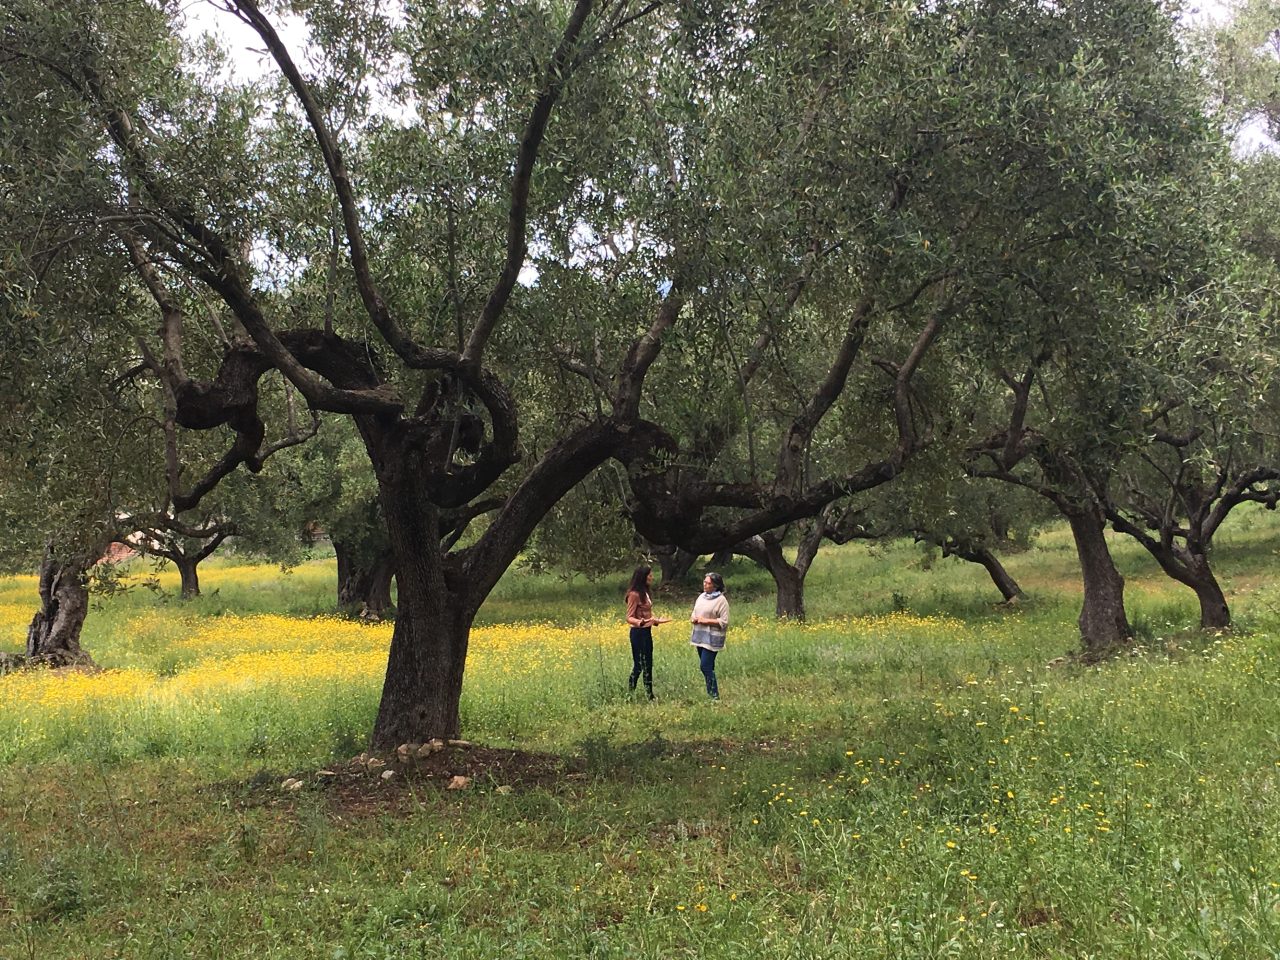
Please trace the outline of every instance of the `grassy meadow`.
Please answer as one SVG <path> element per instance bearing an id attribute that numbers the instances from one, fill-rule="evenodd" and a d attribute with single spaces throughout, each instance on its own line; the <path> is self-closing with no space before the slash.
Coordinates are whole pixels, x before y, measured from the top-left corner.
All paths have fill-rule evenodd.
<path id="1" fill-rule="evenodd" d="M 626 693 L 630 658 L 622 612 L 623 574 L 593 584 L 511 571 L 482 612 L 472 640 L 462 711 L 464 735 L 479 744 L 564 758 L 563 774 L 526 783 L 479 775 L 467 791 L 376 776 L 337 792 L 317 773 L 360 753 L 373 719 L 391 627 L 333 619 L 334 562 L 320 559 L 287 572 L 231 558 L 202 567 L 203 599 L 180 603 L 175 573 L 99 602 L 83 638 L 103 672 L 0 676 L 0 958 L 672 958 L 1280 958 L 1280 522 L 1264 510 L 1241 514 L 1221 536 L 1217 562 L 1239 625 L 1232 634 L 1200 635 L 1193 596 L 1125 541 L 1115 542 L 1139 639 L 1135 654 L 1090 669 L 1057 660 L 1074 646 L 1079 579 L 1067 531 L 1047 531 L 1032 550 L 1006 559 L 1031 599 L 1007 610 L 978 566 L 929 557 L 913 544 L 825 549 L 808 579 L 809 624 L 775 624 L 768 576 L 740 562 L 726 571 L 734 622 L 718 666 L 722 702 L 708 703 L 683 623 L 694 589 L 658 594 L 655 610 L 678 621 L 655 631 L 655 703 Z M 36 598 L 34 577 L 0 578 L 0 649 L 20 649 Z"/>

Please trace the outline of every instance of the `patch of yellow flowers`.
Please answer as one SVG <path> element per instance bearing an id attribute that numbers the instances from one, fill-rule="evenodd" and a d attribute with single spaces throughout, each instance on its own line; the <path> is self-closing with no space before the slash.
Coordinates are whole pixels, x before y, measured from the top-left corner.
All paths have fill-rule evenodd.
<path id="1" fill-rule="evenodd" d="M 181 618 L 168 611 L 150 611 L 125 622 L 119 647 L 128 649 L 148 666 L 79 673 L 35 671 L 0 677 L 0 715 L 66 719 L 102 706 L 112 713 L 215 706 L 243 695 L 261 695 L 270 701 L 296 701 L 332 691 L 377 689 L 384 674 L 393 627 L 387 623 L 367 624 L 335 617 L 298 618 L 265 614 L 247 617 Z M 620 620 L 606 618 L 569 627 L 547 622 L 522 622 L 473 628 L 467 654 L 467 686 L 489 687 L 528 683 L 535 676 L 548 683 L 600 657 L 627 660 L 626 631 Z M 899 613 L 786 628 L 865 636 L 963 630 L 963 623 Z M 10 603 L 0 594 L 0 642 L 12 649 L 21 649 L 32 610 L 29 603 Z M 776 624 L 747 617 L 735 630 L 736 643 L 778 628 Z M 677 623 L 654 634 L 659 646 L 674 648 L 687 642 L 687 632 Z M 236 576 L 235 568 L 224 568 L 219 575 Z"/>
<path id="2" fill-rule="evenodd" d="M 141 614 L 127 624 L 126 631 L 138 645 L 153 643 L 165 646 L 165 670 L 117 669 L 67 675 L 40 671 L 0 677 L 0 712 L 37 708 L 42 712 L 83 709 L 95 705 L 179 706 L 196 701 L 215 701 L 228 695 L 270 689 L 278 699 L 296 699 L 324 687 L 377 684 L 381 680 L 393 629 L 391 624 L 369 625 L 333 617 L 301 618 L 273 615 L 190 620 L 176 623 L 171 616 L 158 611 Z M 608 658 L 625 654 L 625 629 L 617 620 L 607 619 L 566 626 L 543 622 L 525 622 L 475 627 L 470 636 L 467 673 L 469 683 L 521 681 L 535 674 L 558 674 L 581 662 L 584 654 L 599 651 Z M 903 614 L 803 626 L 805 632 L 838 630 L 845 634 L 911 633 L 961 627 L 961 623 Z M 13 634 L 11 646 L 19 649 L 31 612 L 30 604 L 0 604 L 0 638 Z M 735 628 L 735 642 L 747 641 L 762 630 L 777 629 L 771 622 L 750 618 Z M 675 647 L 688 641 L 679 622 L 657 632 L 658 645 Z"/>
<path id="3" fill-rule="evenodd" d="M 27 629 L 35 612 L 33 603 L 10 603 L 0 602 L 0 648 L 9 649 L 20 649 L 25 645 Z"/>
<path id="4" fill-rule="evenodd" d="M 232 693 L 271 688 L 278 695 L 295 697 L 320 685 L 377 682 L 384 672 L 392 631 L 391 624 L 366 625 L 337 618 L 305 619 L 266 615 L 190 622 L 184 636 L 167 644 L 169 662 L 178 666 L 167 674 L 137 669 L 110 669 L 98 672 L 65 674 L 42 671 L 13 674 L 0 679 L 0 710 L 81 708 L 96 702 L 117 704 L 125 700 L 163 704 L 212 699 Z M 487 674 L 522 675 L 571 660 L 586 643 L 594 643 L 602 626 L 587 624 L 571 628 L 537 623 L 480 627 L 472 631 L 467 675 L 482 678 Z M 148 614 L 131 621 L 126 629 L 133 635 L 157 637 L 173 627 L 160 614 Z M 20 609 L 29 617 L 30 607 Z"/>

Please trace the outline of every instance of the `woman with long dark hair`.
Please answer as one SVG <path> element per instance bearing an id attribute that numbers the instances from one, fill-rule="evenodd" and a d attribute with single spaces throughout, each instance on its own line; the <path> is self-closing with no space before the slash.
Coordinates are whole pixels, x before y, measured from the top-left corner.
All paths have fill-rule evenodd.
<path id="1" fill-rule="evenodd" d="M 719 573 L 709 572 L 704 577 L 702 594 L 696 599 L 691 615 L 692 633 L 690 643 L 698 650 L 700 667 L 704 677 L 708 696 L 713 700 L 719 700 L 718 686 L 714 668 L 717 654 L 724 648 L 725 636 L 729 620 L 729 608 L 723 578 Z"/>
<path id="2" fill-rule="evenodd" d="M 649 699 L 654 700 L 652 680 L 653 672 L 653 654 L 652 627 L 671 621 L 653 616 L 650 591 L 653 579 L 651 566 L 641 565 L 635 569 L 626 593 L 626 619 L 630 627 L 630 640 L 633 659 L 633 670 L 629 678 L 629 690 L 634 691 L 639 678 L 643 675 L 645 689 Z"/>

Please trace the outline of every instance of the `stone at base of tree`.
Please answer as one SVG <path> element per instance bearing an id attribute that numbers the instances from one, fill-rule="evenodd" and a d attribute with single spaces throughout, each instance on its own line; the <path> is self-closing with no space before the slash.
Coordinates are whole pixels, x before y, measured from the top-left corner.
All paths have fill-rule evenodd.
<path id="1" fill-rule="evenodd" d="M 26 657 L 21 654 L 4 652 L 0 652 L 0 675 L 2 675 L 22 669 L 26 666 Z"/>
<path id="2" fill-rule="evenodd" d="M 411 742 L 402 743 L 389 753 L 382 754 L 367 750 L 350 758 L 341 769 L 345 775 L 359 777 L 376 775 L 387 781 L 395 773 L 408 774 L 433 767 L 431 757 L 450 748 L 457 750 L 470 749 L 482 749 L 470 741 L 458 739 L 434 739 L 423 743 Z M 331 770 L 318 772 L 318 776 L 336 777 L 343 774 Z M 470 785 L 470 777 L 464 777 L 462 786 L 450 786 L 449 789 L 462 789 Z"/>
<path id="3" fill-rule="evenodd" d="M 452 777 L 447 786 L 447 790 L 459 790 L 468 789 L 471 784 L 471 780 L 468 776 L 456 775 Z"/>

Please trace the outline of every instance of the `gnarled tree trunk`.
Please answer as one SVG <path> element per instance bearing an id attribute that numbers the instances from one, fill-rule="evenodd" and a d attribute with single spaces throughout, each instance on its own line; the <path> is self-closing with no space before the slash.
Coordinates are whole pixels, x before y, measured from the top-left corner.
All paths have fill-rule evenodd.
<path id="1" fill-rule="evenodd" d="M 977 563 L 984 567 L 1006 603 L 1013 603 L 1024 595 L 1020 586 L 990 549 L 968 540 L 952 539 L 943 543 L 943 556 L 953 555 L 970 562 Z"/>
<path id="2" fill-rule="evenodd" d="M 185 601 L 197 598 L 201 595 L 198 567 L 206 559 L 229 537 L 235 535 L 235 524 L 219 521 L 211 521 L 197 533 L 190 532 L 190 527 L 174 517 L 162 517 L 152 525 L 137 527 L 138 537 L 133 540 L 118 538 L 116 542 L 132 546 L 144 553 L 173 563 L 180 575 L 180 598 Z"/>
<path id="3" fill-rule="evenodd" d="M 382 620 L 393 612 L 391 589 L 392 582 L 395 577 L 395 562 L 391 553 L 388 551 L 379 557 L 369 574 L 367 581 L 367 586 L 361 606 L 360 613 L 361 618 L 371 620 Z"/>
<path id="4" fill-rule="evenodd" d="M 1082 572 L 1084 593 L 1079 622 L 1083 654 L 1086 660 L 1100 659 L 1128 644 L 1133 635 L 1124 606 L 1124 579 L 1115 566 L 1105 536 L 1105 517 L 1095 503 L 1087 502 L 1083 504 L 1060 504 L 1072 531 Z"/>
<path id="5" fill-rule="evenodd" d="M 734 551 L 730 548 L 725 548 L 713 553 L 710 559 L 710 564 L 714 567 L 726 567 L 731 563 Z"/>
<path id="6" fill-rule="evenodd" d="M 650 548 L 658 563 L 662 586 L 679 582 L 687 577 L 697 559 L 698 555 L 677 547 L 669 545 L 663 545 Z"/>
<path id="7" fill-rule="evenodd" d="M 439 510 L 425 498 L 410 468 L 380 479 L 380 494 L 398 581 L 398 614 L 392 636 L 382 694 L 372 739 L 374 747 L 386 748 L 436 737 L 458 737 L 460 729 L 459 705 L 470 630 L 475 613 L 465 591 L 450 583 L 439 541 Z"/>
<path id="8" fill-rule="evenodd" d="M 392 611 L 391 585 L 395 575 L 395 559 L 390 549 L 383 550 L 370 559 L 343 541 L 334 541 L 338 578 L 337 591 L 338 607 L 344 614 L 372 620 L 382 620 Z"/>
<path id="9" fill-rule="evenodd" d="M 200 588 L 198 572 L 200 557 L 191 555 L 175 554 L 172 559 L 180 575 L 181 583 L 181 598 L 186 601 L 200 596 Z"/>
<path id="10" fill-rule="evenodd" d="M 395 573 L 395 560 L 390 550 L 383 551 L 370 561 L 341 541 L 334 541 L 338 572 L 337 596 L 339 609 L 345 614 L 371 620 L 380 620 L 386 617 L 392 610 L 391 586 Z"/>
<path id="11" fill-rule="evenodd" d="M 806 617 L 803 577 L 791 565 L 769 568 L 775 582 L 776 592 L 775 614 L 778 619 L 788 619 L 803 621 Z"/>
<path id="12" fill-rule="evenodd" d="M 348 611 L 361 592 L 359 584 L 359 571 L 355 558 L 355 552 L 345 541 L 334 539 L 332 543 L 335 553 L 337 573 L 337 604 L 340 611 Z"/>
<path id="13" fill-rule="evenodd" d="M 823 538 L 825 519 L 820 517 L 813 520 L 801 539 L 797 549 L 797 558 L 794 564 L 787 561 L 782 546 L 786 530 L 773 531 L 754 537 L 735 546 L 733 551 L 749 558 L 768 571 L 774 580 L 776 592 L 775 612 L 778 619 L 806 620 L 804 587 L 806 577 Z"/>
<path id="14" fill-rule="evenodd" d="M 48 550 L 40 568 L 39 589 L 41 608 L 35 615 L 29 627 L 26 648 L 27 661 L 55 666 L 92 665 L 92 659 L 80 646 L 80 637 L 88 610 L 87 572 L 95 560 L 83 554 L 64 559 L 57 558 Z"/>
<path id="15" fill-rule="evenodd" d="M 1206 563 L 1203 575 L 1188 584 L 1195 591 L 1200 607 L 1200 625 L 1202 629 L 1228 629 L 1232 624 L 1230 609 L 1220 585 Z"/>
<path id="16" fill-rule="evenodd" d="M 457 737 L 460 728 L 459 707 L 470 629 L 480 605 L 512 563 L 539 522 L 556 502 L 609 456 L 636 440 L 636 433 L 619 431 L 613 421 L 601 420 L 588 424 L 551 447 L 504 503 L 476 545 L 448 553 L 446 530 L 456 529 L 456 518 L 431 499 L 449 500 L 449 489 L 442 485 L 432 491 L 422 478 L 431 476 L 424 459 L 433 452 L 420 446 L 417 437 L 378 418 L 356 418 L 374 467 L 398 586 L 398 609 L 371 746 L 380 749 L 442 737 Z"/>
<path id="17" fill-rule="evenodd" d="M 1202 629 L 1225 629 L 1231 626 L 1231 613 L 1224 594 L 1213 572 L 1209 559 L 1210 536 L 1189 537 L 1186 546 L 1179 546 L 1167 532 L 1161 534 L 1159 538 L 1114 510 L 1111 514 L 1113 526 L 1119 532 L 1129 535 L 1147 550 L 1168 576 L 1189 587 L 1195 592 L 1200 608 L 1200 625 Z"/>

